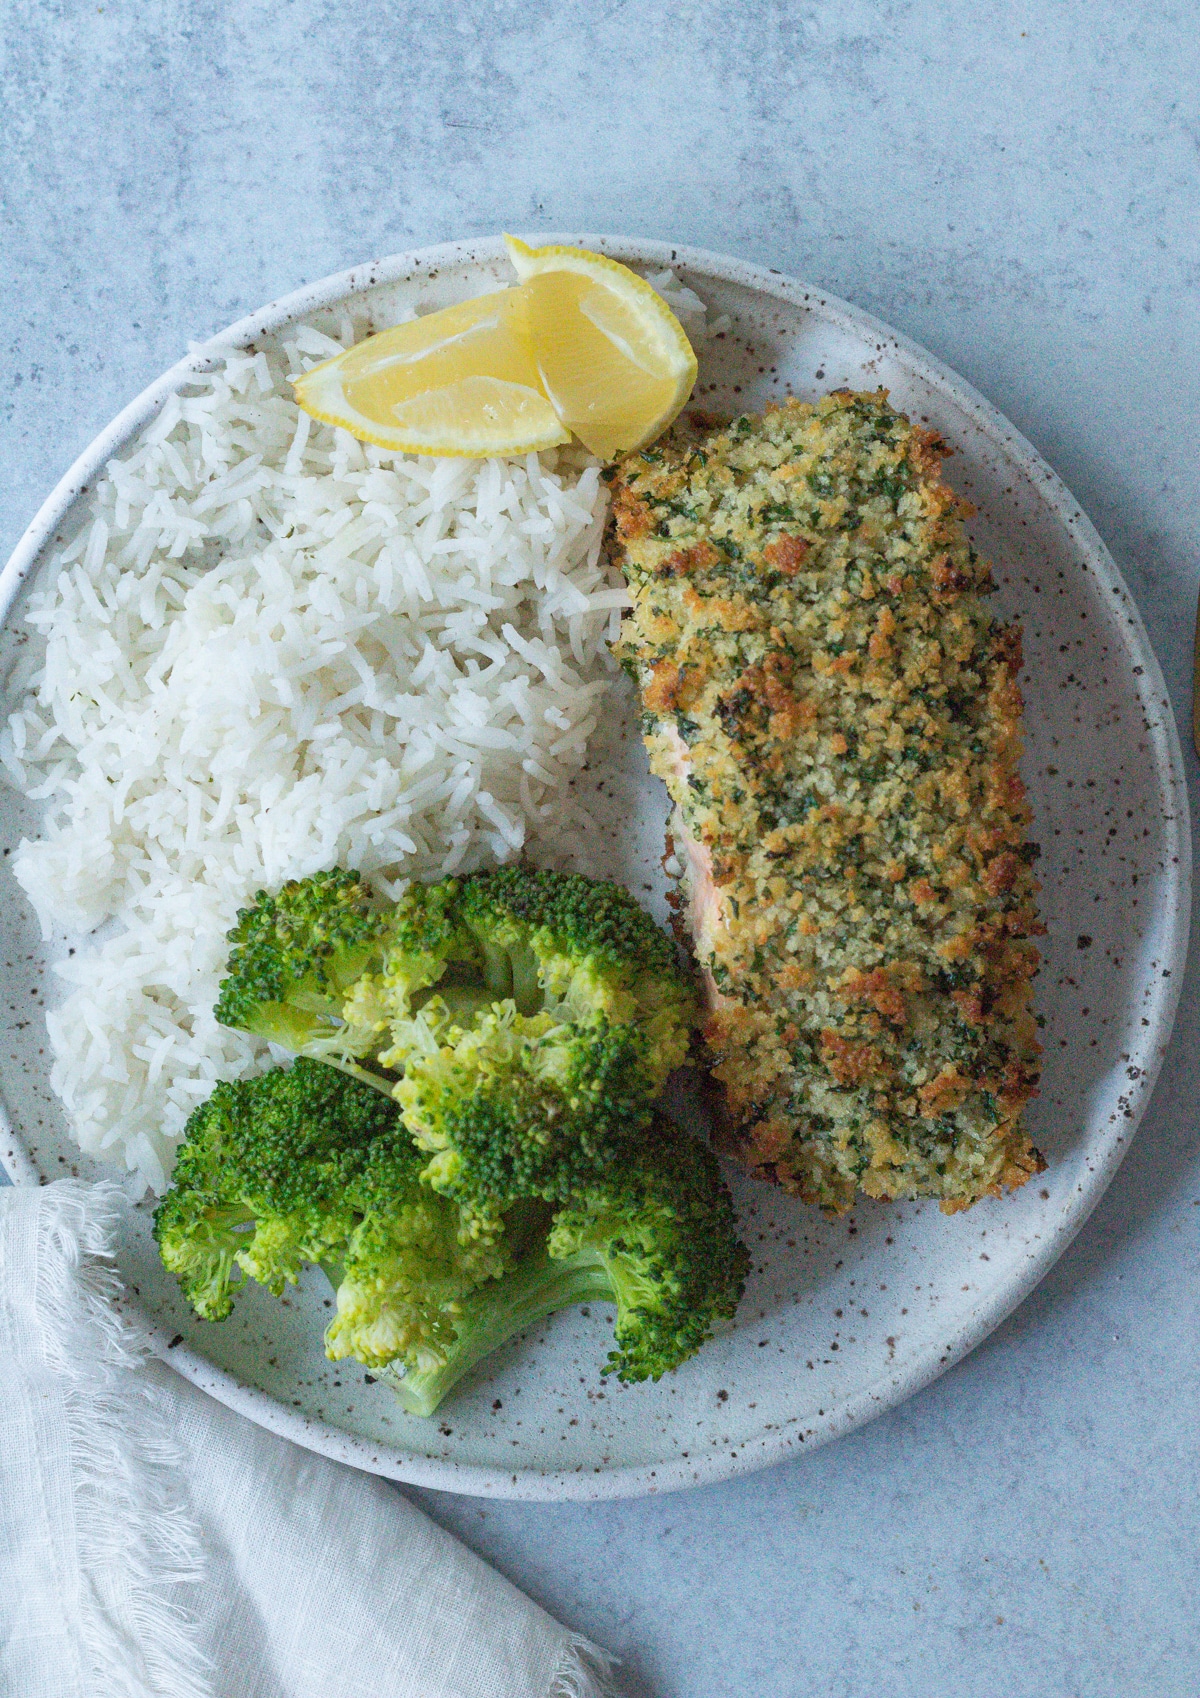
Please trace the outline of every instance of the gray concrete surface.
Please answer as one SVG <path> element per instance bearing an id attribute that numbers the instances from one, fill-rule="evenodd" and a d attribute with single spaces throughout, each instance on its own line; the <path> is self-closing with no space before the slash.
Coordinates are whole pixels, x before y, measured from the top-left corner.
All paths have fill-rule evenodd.
<path id="1" fill-rule="evenodd" d="M 821 3 L 458 0 L 142 0 L 2 0 L 0 21 L 0 558 L 75 452 L 187 343 L 307 279 L 404 246 L 506 227 L 587 228 L 671 238 L 753 257 L 826 286 L 899 326 L 960 370 L 1032 438 L 1090 512 L 1134 589 L 1182 715 L 1187 714 L 1197 574 L 1200 105 L 1196 4 L 1128 6 L 1109 0 L 825 0 Z M 665 1499 L 585 1507 L 500 1505 L 415 1493 L 428 1509 L 557 1614 L 621 1654 L 628 1698 L 1140 1698 L 1188 1698 L 1199 1689 L 1200 1191 L 1196 977 L 1191 974 L 1165 1075 L 1129 1159 L 1081 1238 L 1039 1290 L 982 1349 L 910 1404 L 822 1452 L 755 1477 Z"/>

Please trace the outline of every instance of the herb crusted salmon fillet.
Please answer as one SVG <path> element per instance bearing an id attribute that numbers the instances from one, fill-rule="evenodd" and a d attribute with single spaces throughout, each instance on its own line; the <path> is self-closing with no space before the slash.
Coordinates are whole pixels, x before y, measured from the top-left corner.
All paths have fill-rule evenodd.
<path id="1" fill-rule="evenodd" d="M 1036 1091 L 1039 1048 L 1030 990 L 1038 959 L 1030 816 L 1021 779 L 1020 631 L 995 620 L 983 598 L 995 586 L 960 523 L 971 512 L 940 479 L 944 443 L 892 409 L 885 393 L 833 393 L 814 405 L 793 400 L 698 440 L 680 433 L 621 461 L 613 473 L 612 549 L 633 594 L 618 652 L 640 687 L 646 747 L 676 806 L 672 830 L 684 865 L 683 893 L 708 1000 L 705 1034 L 721 1096 L 722 1142 L 757 1172 L 830 1211 L 846 1210 L 857 1192 L 888 1198 L 937 1197 L 948 1213 L 1022 1183 L 1045 1166 L 1021 1125 L 1022 1106 Z"/>

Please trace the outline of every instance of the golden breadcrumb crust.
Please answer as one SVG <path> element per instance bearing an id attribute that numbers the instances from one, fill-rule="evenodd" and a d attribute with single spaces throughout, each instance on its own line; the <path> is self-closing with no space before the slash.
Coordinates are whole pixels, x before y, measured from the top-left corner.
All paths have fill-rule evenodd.
<path id="1" fill-rule="evenodd" d="M 697 954 L 710 996 L 705 1035 L 722 1093 L 726 1145 L 756 1171 L 829 1210 L 846 1210 L 858 1191 L 880 1198 L 938 1197 L 948 1213 L 1022 1182 L 1045 1166 L 1021 1126 L 1022 1105 L 1035 1093 L 1039 1053 L 1030 984 L 1039 960 L 1029 812 L 1021 779 L 1020 631 L 996 623 L 982 598 L 995 586 L 961 527 L 970 511 L 940 480 L 944 443 L 892 409 L 882 392 L 831 394 L 814 406 L 793 400 L 698 440 L 681 431 L 615 468 L 610 546 L 629 581 L 635 607 L 624 623 L 619 653 L 640 686 L 650 763 L 671 789 Z"/>

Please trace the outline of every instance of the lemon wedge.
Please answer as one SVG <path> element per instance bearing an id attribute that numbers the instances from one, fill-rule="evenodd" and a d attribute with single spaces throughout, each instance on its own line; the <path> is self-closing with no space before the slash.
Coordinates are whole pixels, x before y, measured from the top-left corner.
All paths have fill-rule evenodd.
<path id="1" fill-rule="evenodd" d="M 514 237 L 505 236 L 507 251 L 520 280 L 528 337 L 535 353 L 541 384 L 560 419 L 602 460 L 645 445 L 667 428 L 690 397 L 697 375 L 697 359 L 679 321 L 659 295 L 629 268 L 595 252 L 566 246 L 531 247 Z"/>
<path id="2" fill-rule="evenodd" d="M 294 385 L 298 404 L 313 416 L 387 448 L 426 455 L 479 457 L 513 455 L 567 443 L 571 434 L 558 417 L 540 381 L 537 361 L 528 340 L 526 306 L 519 289 L 508 289 L 477 297 L 374 335 L 306 372 Z"/>
<path id="3" fill-rule="evenodd" d="M 485 294 L 381 332 L 307 371 L 294 385 L 298 404 L 313 416 L 387 448 L 426 455 L 479 457 L 515 455 L 566 444 L 574 434 L 602 460 L 645 445 L 668 427 L 689 397 L 697 375 L 697 359 L 676 316 L 650 286 L 628 268 L 599 254 L 566 246 L 533 247 L 506 235 L 507 250 L 520 280 L 518 287 Z"/>

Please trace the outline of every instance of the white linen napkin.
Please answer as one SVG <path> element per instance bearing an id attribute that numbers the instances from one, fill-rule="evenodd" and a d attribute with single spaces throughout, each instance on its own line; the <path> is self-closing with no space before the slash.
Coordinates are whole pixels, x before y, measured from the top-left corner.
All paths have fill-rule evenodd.
<path id="1" fill-rule="evenodd" d="M 611 1659 L 561 1625 L 416 1510 L 389 1484 L 298 1448 L 227 1411 L 148 1354 L 145 1338 L 113 1306 L 120 1289 L 107 1252 L 124 1199 L 119 1187 L 65 1180 L 46 1187 L 0 1190 L 0 1690 L 12 1698 L 388 1698 L 602 1698 Z"/>

